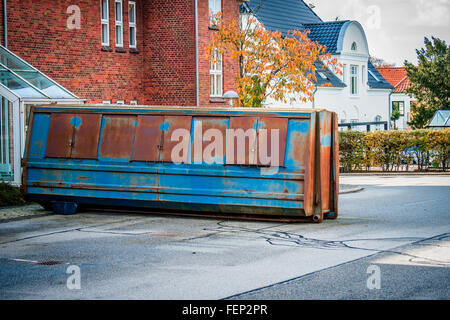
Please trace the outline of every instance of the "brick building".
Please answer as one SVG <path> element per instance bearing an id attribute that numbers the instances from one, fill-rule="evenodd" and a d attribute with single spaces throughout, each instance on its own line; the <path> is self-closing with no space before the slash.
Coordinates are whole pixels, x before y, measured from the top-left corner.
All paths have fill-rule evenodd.
<path id="1" fill-rule="evenodd" d="M 20 184 L 20 162 L 25 146 L 25 136 L 30 106 L 38 104 L 63 103 L 98 103 L 185 106 L 224 106 L 223 92 L 234 89 L 234 80 L 238 72 L 238 63 L 225 54 L 221 63 L 212 66 L 205 56 L 205 50 L 210 38 L 216 31 L 210 24 L 209 13 L 221 11 L 225 18 L 239 19 L 239 0 L 77 0 L 1 0 L 0 5 L 0 78 L 0 180 L 9 180 Z"/>
<path id="2" fill-rule="evenodd" d="M 239 1 L 233 0 L 66 0 L 43 1 L 30 0 L 6 0 L 6 19 L 0 26 L 2 46 L 7 39 L 7 48 L 88 103 L 100 103 L 104 102 L 147 105 L 220 106 L 225 103 L 221 97 L 223 93 L 234 88 L 234 79 L 239 66 L 227 56 L 223 57 L 223 69 L 211 71 L 210 63 L 205 57 L 205 48 L 214 29 L 209 26 L 209 12 L 221 10 L 225 18 L 239 18 Z M 4 8 L 2 4 L 2 17 Z"/>

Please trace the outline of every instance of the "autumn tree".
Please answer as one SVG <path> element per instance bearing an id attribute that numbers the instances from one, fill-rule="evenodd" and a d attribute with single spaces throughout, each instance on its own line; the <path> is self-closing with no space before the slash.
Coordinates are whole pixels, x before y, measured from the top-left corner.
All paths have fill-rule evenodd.
<path id="1" fill-rule="evenodd" d="M 330 67 L 338 74 L 343 74 L 336 61 L 326 52 L 326 48 L 308 38 L 309 31 L 292 30 L 286 36 L 277 31 L 269 31 L 253 17 L 245 15 L 239 21 L 233 20 L 224 20 L 220 13 L 213 17 L 213 22 L 217 28 L 206 49 L 206 56 L 212 63 L 216 63 L 219 57 L 226 52 L 239 62 L 239 73 L 235 80 L 236 87 L 239 95 L 241 105 L 245 107 L 262 107 L 264 101 L 269 97 L 277 101 L 299 100 L 303 102 L 312 101 L 316 78 L 315 74 L 316 68 L 314 63 L 319 60 L 324 61 L 323 68 Z"/>
<path id="2" fill-rule="evenodd" d="M 418 58 L 418 65 L 416 66 L 405 60 L 405 68 L 411 85 L 406 90 L 407 93 L 414 96 L 417 101 L 411 106 L 411 113 L 412 119 L 410 123 L 412 127 L 417 129 L 425 127 L 431 119 L 436 111 L 442 109 L 450 109 L 450 75 L 449 71 L 450 65 L 450 48 L 445 41 L 432 37 L 432 39 L 425 38 L 425 48 L 416 51 Z"/>

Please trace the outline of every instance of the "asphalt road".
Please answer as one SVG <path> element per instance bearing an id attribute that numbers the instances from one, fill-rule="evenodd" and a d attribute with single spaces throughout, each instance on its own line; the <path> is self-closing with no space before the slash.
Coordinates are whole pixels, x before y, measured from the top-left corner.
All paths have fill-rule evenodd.
<path id="1" fill-rule="evenodd" d="M 365 186 L 362 192 L 340 195 L 340 219 L 319 224 L 300 223 L 296 224 L 235 221 L 150 215 L 85 212 L 74 216 L 50 215 L 15 221 L 0 223 L 0 299 L 282 299 L 450 299 L 450 176 L 442 176 L 346 176 L 341 178 L 342 183 Z"/>

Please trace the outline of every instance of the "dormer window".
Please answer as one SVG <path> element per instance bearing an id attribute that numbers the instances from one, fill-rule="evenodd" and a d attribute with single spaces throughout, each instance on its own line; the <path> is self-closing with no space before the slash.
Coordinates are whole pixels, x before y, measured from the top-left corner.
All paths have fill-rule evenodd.
<path id="1" fill-rule="evenodd" d="M 357 51 L 357 46 L 356 42 L 353 42 L 351 48 L 352 51 Z"/>

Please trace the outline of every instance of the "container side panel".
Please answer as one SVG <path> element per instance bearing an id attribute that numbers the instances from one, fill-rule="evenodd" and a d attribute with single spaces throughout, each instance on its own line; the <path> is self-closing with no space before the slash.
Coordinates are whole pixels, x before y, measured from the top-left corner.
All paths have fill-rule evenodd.
<path id="1" fill-rule="evenodd" d="M 62 188 L 109 191 L 136 192 L 164 194 L 177 194 L 207 196 L 218 198 L 218 200 L 231 197 L 259 199 L 274 199 L 290 201 L 301 201 L 303 196 L 303 183 L 299 181 L 290 181 L 267 178 L 234 178 L 214 176 L 202 176 L 183 174 L 160 175 L 157 173 L 123 172 L 80 170 L 29 168 L 28 185 L 32 187 L 44 187 L 53 189 L 56 195 L 56 190 Z"/>
<path id="2" fill-rule="evenodd" d="M 101 114 L 80 114 L 75 117 L 79 119 L 77 119 L 75 128 L 74 139 L 71 155 L 71 158 L 84 159 L 96 159 L 98 152 L 98 144 L 100 131 L 101 119 Z"/>
<path id="3" fill-rule="evenodd" d="M 311 118 L 309 122 L 309 132 L 307 132 L 307 138 L 304 144 L 299 148 L 305 156 L 305 187 L 304 204 L 305 216 L 311 216 L 314 214 L 315 204 L 315 193 L 316 167 L 315 163 L 316 159 L 316 133 L 317 113 L 312 113 Z"/>
<path id="4" fill-rule="evenodd" d="M 333 120 L 333 135 L 332 160 L 333 158 L 332 165 L 332 173 L 333 189 L 332 187 L 333 193 L 333 210 L 335 214 L 334 216 L 337 217 L 338 215 L 338 209 L 339 187 L 339 145 L 338 122 L 338 117 L 336 113 L 333 113 L 332 122 Z"/>
<path id="5" fill-rule="evenodd" d="M 74 127 L 72 120 L 76 120 L 74 114 L 58 113 L 54 113 L 51 117 L 49 132 L 47 143 L 46 152 L 46 157 L 61 158 L 70 158 L 73 141 Z"/>
<path id="6" fill-rule="evenodd" d="M 101 138 L 99 154 L 99 158 L 106 159 L 116 159 L 127 160 L 131 159 L 132 148 L 137 122 L 137 116 L 113 115 L 104 115 L 103 118 Z"/>
<path id="7" fill-rule="evenodd" d="M 225 162 L 226 133 L 229 126 L 229 118 L 223 117 L 195 117 L 193 120 L 192 153 L 192 158 L 191 162 L 195 164 L 211 164 L 223 165 Z"/>
<path id="8" fill-rule="evenodd" d="M 304 171 L 307 164 L 309 143 L 310 121 L 309 119 L 304 120 L 296 119 L 290 119 L 288 123 L 285 163 L 286 167 L 305 172 Z"/>
<path id="9" fill-rule="evenodd" d="M 276 167 L 283 167 L 285 160 L 286 142 L 288 126 L 288 118 L 260 118 L 258 122 L 258 164 L 264 166 L 270 165 Z"/>
<path id="10" fill-rule="evenodd" d="M 321 112 L 320 115 L 320 158 L 320 166 L 321 192 L 321 207 L 322 211 L 331 210 L 330 196 L 331 186 L 331 157 L 332 135 L 332 121 L 330 112 Z"/>
<path id="11" fill-rule="evenodd" d="M 32 130 L 31 137 L 30 147 L 28 157 L 31 158 L 43 158 L 45 154 L 46 145 L 48 140 L 49 127 L 51 118 L 50 114 L 38 113 L 34 114 L 33 124 L 32 128 L 29 129 Z"/>
<path id="12" fill-rule="evenodd" d="M 159 127 L 164 121 L 164 116 L 138 116 L 138 125 L 136 130 L 136 134 L 134 143 L 133 154 L 133 161 L 146 161 L 155 162 L 159 161 L 160 157 L 160 153 L 159 149 L 162 144 L 162 132 Z"/>
<path id="13" fill-rule="evenodd" d="M 241 165 L 257 165 L 257 154 L 256 150 L 257 138 L 256 129 L 257 131 L 258 117 L 231 117 L 230 122 L 230 129 L 227 136 L 226 153 L 226 164 L 230 165 L 234 164 Z"/>
<path id="14" fill-rule="evenodd" d="M 160 155 L 160 160 L 164 162 L 170 162 L 185 163 L 188 161 L 190 148 L 189 148 L 191 139 L 190 139 L 192 120 L 192 116 L 166 116 L 160 128 L 163 132 L 163 146 Z"/>

